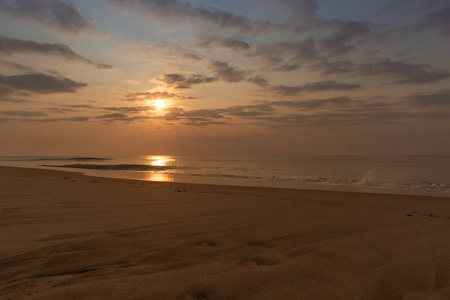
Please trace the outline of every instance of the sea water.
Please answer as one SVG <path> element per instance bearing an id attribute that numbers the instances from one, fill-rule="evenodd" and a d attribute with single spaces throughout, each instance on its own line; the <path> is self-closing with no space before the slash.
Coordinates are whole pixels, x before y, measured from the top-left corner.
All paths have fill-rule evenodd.
<path id="1" fill-rule="evenodd" d="M 271 156 L 249 157 L 182 156 L 147 155 L 149 156 L 106 157 L 0 157 L 0 165 L 63 170 L 80 171 L 88 175 L 116 178 L 208 184 L 256 186 L 347 191 L 378 192 L 433 195 L 438 196 L 450 196 L 450 156 Z"/>

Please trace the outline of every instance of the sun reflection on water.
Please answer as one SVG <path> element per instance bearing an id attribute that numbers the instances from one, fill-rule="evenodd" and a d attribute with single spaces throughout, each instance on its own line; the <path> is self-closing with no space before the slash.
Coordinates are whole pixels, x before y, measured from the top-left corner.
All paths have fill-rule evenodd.
<path id="1" fill-rule="evenodd" d="M 170 165 L 176 160 L 169 156 L 147 156 L 146 159 L 149 163 L 152 166 L 165 167 Z"/>
<path id="2" fill-rule="evenodd" d="M 168 182 L 173 182 L 174 180 L 173 175 L 169 174 L 160 173 L 156 173 L 146 172 L 145 176 L 145 180 L 149 181 Z"/>

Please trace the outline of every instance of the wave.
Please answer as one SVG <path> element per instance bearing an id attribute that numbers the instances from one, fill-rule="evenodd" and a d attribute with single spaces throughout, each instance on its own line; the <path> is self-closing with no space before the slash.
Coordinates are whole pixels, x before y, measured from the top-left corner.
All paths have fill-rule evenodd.
<path id="1" fill-rule="evenodd" d="M 362 180 L 357 180 L 345 178 L 311 177 L 279 177 L 275 176 L 267 177 L 262 176 L 242 175 L 226 173 L 192 173 L 193 167 L 167 166 L 158 166 L 143 164 L 73 164 L 53 165 L 47 164 L 42 166 L 48 167 L 71 168 L 81 169 L 102 170 L 131 171 L 150 171 L 161 172 L 168 175 L 177 175 L 199 177 L 205 177 L 255 181 L 287 183 L 291 184 L 320 185 L 368 188 L 384 189 L 391 190 L 406 190 L 420 192 L 429 192 L 433 193 L 438 192 L 450 193 L 450 184 L 445 183 L 425 182 L 411 182 L 407 183 L 375 181 L 375 170 L 370 170 L 364 174 Z"/>
<path id="2" fill-rule="evenodd" d="M 313 177 L 307 178 L 277 177 L 275 176 L 269 177 L 241 175 L 225 174 L 206 174 L 165 172 L 165 174 L 174 175 L 194 176 L 199 177 L 227 178 L 234 179 L 253 180 L 258 181 L 277 182 L 305 184 L 313 184 L 335 186 L 360 187 L 401 190 L 407 190 L 421 192 L 441 192 L 450 193 L 450 184 L 442 183 L 425 182 L 419 183 L 405 183 L 383 182 L 376 182 L 373 180 L 375 171 L 371 170 L 364 175 L 362 180 L 358 181 L 356 180 L 319 177 Z"/>
<path id="3" fill-rule="evenodd" d="M 177 167 L 159 166 L 148 165 L 138 164 L 124 164 L 108 165 L 86 164 L 68 164 L 64 165 L 43 165 L 41 166 L 50 167 L 73 168 L 81 169 L 104 170 L 119 170 L 140 171 L 159 171 L 178 168 Z"/>
<path id="4" fill-rule="evenodd" d="M 50 157 L 46 158 L 37 158 L 21 159 L 17 159 L 12 161 L 75 161 L 84 162 L 99 161 L 103 161 L 112 160 L 111 158 L 93 157 Z"/>

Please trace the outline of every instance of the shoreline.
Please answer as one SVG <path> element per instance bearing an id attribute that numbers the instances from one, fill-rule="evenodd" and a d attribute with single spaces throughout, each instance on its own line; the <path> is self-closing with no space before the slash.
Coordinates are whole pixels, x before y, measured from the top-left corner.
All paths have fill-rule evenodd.
<path id="1" fill-rule="evenodd" d="M 339 192 L 395 195 L 416 196 L 447 198 L 450 197 L 450 192 L 439 192 L 419 191 L 408 189 L 404 189 L 388 187 L 350 185 L 341 185 L 314 183 L 294 183 L 278 181 L 262 181 L 253 179 L 223 178 L 219 178 L 204 176 L 192 176 L 177 174 L 166 174 L 154 173 L 144 176 L 132 176 L 128 174 L 125 176 L 118 175 L 112 172 L 121 172 L 116 170 L 101 171 L 85 169 L 79 169 L 63 168 L 43 166 L 30 167 L 18 166 L 8 166 L 0 165 L 0 168 L 16 168 L 45 170 L 59 172 L 77 173 L 86 176 L 98 178 L 104 178 L 124 180 L 132 180 L 144 182 L 159 182 L 185 184 L 221 186 L 249 187 L 250 188 L 267 188 L 301 190 L 312 191 L 320 191 Z M 106 172 L 111 172 L 111 175 L 106 176 Z"/>
<path id="2" fill-rule="evenodd" d="M 445 299 L 450 297 L 450 239 L 450 198 L 438 197 L 307 190 L 156 182 L 92 177 L 76 172 L 6 167 L 0 167 L 0 294 L 4 299 L 72 299 L 89 298 L 112 299 L 333 299 L 387 299 L 408 298 Z"/>

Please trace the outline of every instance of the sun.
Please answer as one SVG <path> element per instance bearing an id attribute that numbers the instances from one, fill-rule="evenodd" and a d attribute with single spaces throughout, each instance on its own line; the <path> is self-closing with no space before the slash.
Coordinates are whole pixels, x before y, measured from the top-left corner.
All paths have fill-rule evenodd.
<path id="1" fill-rule="evenodd" d="M 159 110 L 163 110 L 167 105 L 165 100 L 161 99 L 157 99 L 154 103 L 154 106 Z"/>

